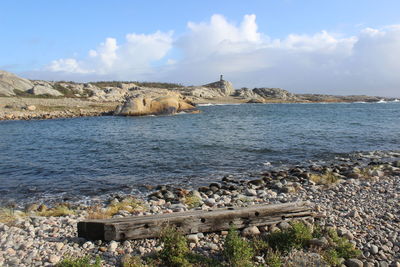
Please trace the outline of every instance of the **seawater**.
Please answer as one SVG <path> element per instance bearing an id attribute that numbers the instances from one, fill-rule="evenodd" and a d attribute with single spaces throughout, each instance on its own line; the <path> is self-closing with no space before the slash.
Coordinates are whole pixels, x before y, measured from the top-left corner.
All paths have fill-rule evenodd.
<path id="1" fill-rule="evenodd" d="M 94 196 L 118 191 L 137 192 L 143 185 L 172 184 L 191 186 L 206 184 L 228 174 L 243 174 L 259 171 L 282 164 L 301 164 L 307 161 L 329 158 L 338 154 L 376 150 L 400 150 L 400 103 L 354 103 L 350 104 L 268 104 L 212 105 L 200 106 L 202 114 L 181 114 L 170 116 L 124 117 L 98 117 L 29 121 L 0 121 L 0 202 L 13 200 L 18 201 L 47 196 Z"/>

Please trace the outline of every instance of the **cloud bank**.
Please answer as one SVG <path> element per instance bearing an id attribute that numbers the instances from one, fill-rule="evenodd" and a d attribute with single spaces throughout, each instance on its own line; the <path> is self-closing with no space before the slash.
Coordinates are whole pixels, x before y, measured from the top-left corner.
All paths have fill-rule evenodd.
<path id="1" fill-rule="evenodd" d="M 187 32 L 175 37 L 173 32 L 157 32 L 150 34 L 128 34 L 120 44 L 115 38 L 108 38 L 95 49 L 89 51 L 86 58 L 66 58 L 54 60 L 34 75 L 47 79 L 90 80 L 143 80 L 180 82 L 186 84 L 202 84 L 216 80 L 221 73 L 237 87 L 280 87 L 300 93 L 363 94 L 389 96 L 400 96 L 400 25 L 392 25 L 380 29 L 364 28 L 355 36 L 348 36 L 322 31 L 311 35 L 299 34 L 291 34 L 281 39 L 274 39 L 258 31 L 255 15 L 245 15 L 240 25 L 230 22 L 223 15 L 213 15 L 208 22 L 187 22 Z"/>

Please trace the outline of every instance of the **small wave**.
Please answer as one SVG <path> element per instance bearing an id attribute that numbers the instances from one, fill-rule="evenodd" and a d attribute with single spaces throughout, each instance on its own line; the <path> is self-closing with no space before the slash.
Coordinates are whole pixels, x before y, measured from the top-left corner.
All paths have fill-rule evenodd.
<path id="1" fill-rule="evenodd" d="M 197 106 L 221 106 L 236 105 L 240 105 L 243 103 L 218 103 L 214 104 L 210 103 L 207 103 L 203 104 L 197 104 Z"/>
<path id="2" fill-rule="evenodd" d="M 396 100 L 391 101 L 395 103 L 400 102 L 400 100 L 398 99 L 394 99 Z"/>
<path id="3" fill-rule="evenodd" d="M 383 99 L 380 100 L 376 103 L 386 103 L 388 102 Z"/>
<path id="4" fill-rule="evenodd" d="M 204 104 L 197 104 L 197 106 L 212 106 L 216 104 L 206 103 Z"/>

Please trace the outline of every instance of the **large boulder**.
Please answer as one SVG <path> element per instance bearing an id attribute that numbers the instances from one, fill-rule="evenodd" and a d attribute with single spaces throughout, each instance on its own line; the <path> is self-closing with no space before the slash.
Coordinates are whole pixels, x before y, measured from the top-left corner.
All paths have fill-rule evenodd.
<path id="1" fill-rule="evenodd" d="M 183 99 L 177 96 L 169 96 L 159 97 L 154 99 L 146 97 L 140 96 L 128 100 L 122 105 L 118 107 L 114 114 L 116 115 L 129 116 L 154 115 L 169 114 L 173 114 L 180 111 L 189 110 L 195 107 Z"/>
<path id="2" fill-rule="evenodd" d="M 32 82 L 26 79 L 17 76 L 17 75 L 4 71 L 0 70 L 0 95 L 11 96 L 15 95 L 15 94 L 14 90 L 18 90 L 24 92 L 30 89 L 34 86 Z"/>
<path id="3" fill-rule="evenodd" d="M 34 95 L 41 95 L 58 96 L 62 96 L 64 95 L 60 92 L 54 89 L 50 84 L 46 83 L 37 83 L 32 89 L 28 90 L 28 92 Z"/>

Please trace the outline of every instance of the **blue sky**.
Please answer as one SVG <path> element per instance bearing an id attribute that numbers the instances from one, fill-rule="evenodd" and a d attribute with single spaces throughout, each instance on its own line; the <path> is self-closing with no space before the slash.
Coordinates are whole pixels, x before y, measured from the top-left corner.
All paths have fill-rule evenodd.
<path id="1" fill-rule="evenodd" d="M 298 1 L 294 0 L 256 1 L 118 1 L 46 1 L 42 0 L 28 1 L 11 1 L 1 0 L 0 33 L 2 39 L 0 53 L 0 68 L 30 78 L 86 80 L 120 79 L 127 80 L 158 80 L 197 84 L 209 82 L 222 73 L 233 81 L 236 87 L 247 86 L 260 86 L 283 87 L 295 92 L 358 93 L 397 95 L 400 90 L 400 81 L 397 77 L 400 66 L 390 58 L 400 56 L 400 31 L 396 25 L 400 25 L 400 1 L 326 1 L 320 0 Z"/>

